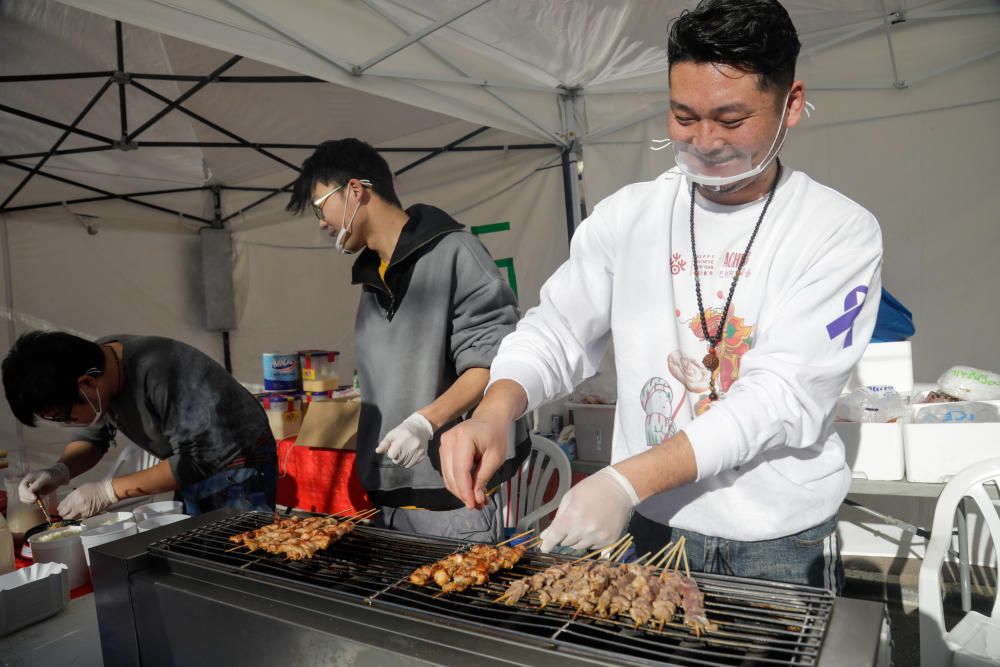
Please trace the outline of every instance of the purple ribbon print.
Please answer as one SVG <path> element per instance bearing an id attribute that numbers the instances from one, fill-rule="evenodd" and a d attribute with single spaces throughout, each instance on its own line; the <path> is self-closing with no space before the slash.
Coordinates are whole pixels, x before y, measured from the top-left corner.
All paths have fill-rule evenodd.
<path id="1" fill-rule="evenodd" d="M 852 346 L 853 325 L 861 309 L 868 291 L 868 286 L 861 285 L 851 290 L 844 299 L 844 313 L 826 326 L 830 339 L 832 340 L 846 331 L 843 348 Z"/>

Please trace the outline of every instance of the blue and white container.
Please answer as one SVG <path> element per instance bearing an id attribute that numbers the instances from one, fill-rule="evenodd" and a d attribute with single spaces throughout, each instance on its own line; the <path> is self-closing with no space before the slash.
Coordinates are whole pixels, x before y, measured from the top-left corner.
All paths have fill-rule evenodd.
<path id="1" fill-rule="evenodd" d="M 265 390 L 270 391 L 296 391 L 301 389 L 302 383 L 298 354 L 294 353 L 263 353 L 263 371 Z"/>

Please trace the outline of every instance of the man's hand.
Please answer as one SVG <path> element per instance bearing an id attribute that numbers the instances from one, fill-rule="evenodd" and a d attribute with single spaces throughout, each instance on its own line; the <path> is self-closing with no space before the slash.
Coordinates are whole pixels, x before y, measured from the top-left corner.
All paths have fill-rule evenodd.
<path id="1" fill-rule="evenodd" d="M 440 448 L 441 470 L 447 489 L 463 501 L 468 509 L 483 508 L 486 498 L 485 487 L 489 480 L 506 458 L 508 439 L 511 423 L 508 419 L 492 417 L 475 417 L 459 424 L 442 435 Z"/>
<path id="2" fill-rule="evenodd" d="M 58 512 L 63 519 L 86 518 L 100 513 L 118 500 L 110 478 L 101 481 L 87 483 L 82 485 L 67 496 L 58 504 Z"/>
<path id="3" fill-rule="evenodd" d="M 406 468 L 411 468 L 427 457 L 428 442 L 433 436 L 434 430 L 433 426 L 428 419 L 418 412 L 414 413 L 386 435 L 374 451 L 379 454 L 384 454 L 396 464 Z"/>
<path id="4" fill-rule="evenodd" d="M 574 486 L 563 496 L 553 522 L 542 534 L 541 551 L 546 553 L 558 546 L 581 550 L 607 546 L 619 537 L 626 528 L 633 509 L 639 502 L 639 498 L 630 482 L 613 467 L 608 466 Z"/>
<path id="5" fill-rule="evenodd" d="M 27 473 L 20 483 L 18 489 L 21 502 L 28 504 L 34 504 L 39 497 L 46 495 L 69 482 L 71 478 L 69 468 L 64 464 L 60 462 L 47 468 Z"/>

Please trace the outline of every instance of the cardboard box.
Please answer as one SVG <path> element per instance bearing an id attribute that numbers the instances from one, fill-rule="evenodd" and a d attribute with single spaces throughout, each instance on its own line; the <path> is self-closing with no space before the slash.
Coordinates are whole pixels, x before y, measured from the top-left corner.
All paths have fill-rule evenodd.
<path id="1" fill-rule="evenodd" d="M 311 403 L 303 419 L 295 444 L 301 446 L 337 449 L 355 450 L 361 403 L 361 398 L 351 398 L 349 399 L 336 399 Z"/>
<path id="2" fill-rule="evenodd" d="M 567 407 L 571 413 L 575 431 L 577 459 L 583 461 L 611 463 L 613 434 L 616 405 L 598 405 L 571 403 L 567 403 Z"/>
<path id="3" fill-rule="evenodd" d="M 905 474 L 903 438 L 903 423 L 875 423 L 835 422 L 834 427 L 844 444 L 847 462 L 851 469 L 853 477 L 857 479 L 892 481 L 902 480 Z"/>

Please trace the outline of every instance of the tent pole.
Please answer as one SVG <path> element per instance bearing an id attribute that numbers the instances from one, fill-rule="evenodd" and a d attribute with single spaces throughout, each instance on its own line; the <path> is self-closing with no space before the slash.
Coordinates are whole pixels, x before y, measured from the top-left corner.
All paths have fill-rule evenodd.
<path id="1" fill-rule="evenodd" d="M 178 101 L 172 101 L 152 89 L 134 81 L 131 84 L 136 88 L 156 99 L 172 105 L 179 111 L 192 118 L 250 148 L 293 170 L 297 173 L 301 171 L 299 167 L 260 147 L 232 132 L 182 106 Z M 131 134 L 136 136 L 138 130 Z"/>
<path id="2" fill-rule="evenodd" d="M 8 217 L 0 212 L 0 257 L 2 257 L 3 266 L 5 307 L 7 316 L 7 323 L 8 345 L 13 345 L 15 341 L 16 331 L 14 320 L 14 311 L 12 277 L 8 232 Z M 19 455 L 15 459 L 15 466 L 21 466 L 10 471 L 14 475 L 25 474 L 28 470 L 28 463 L 23 434 L 23 427 L 20 420 L 14 419 L 15 438 L 15 449 Z"/>
<path id="3" fill-rule="evenodd" d="M 70 135 L 103 95 L 113 82 L 109 79 L 106 81 L 69 126 L 65 129 L 63 133 L 44 157 L 37 162 L 23 179 L 4 200 L 0 205 L 0 209 L 5 208 L 16 196 L 23 188 L 40 170 L 58 148 Z"/>
<path id="4" fill-rule="evenodd" d="M 126 141 L 132 141 L 139 135 L 169 113 L 176 108 L 183 111 L 181 104 L 204 87 L 215 80 L 216 77 L 236 64 L 242 59 L 242 56 L 234 56 L 228 60 L 205 77 L 201 81 L 190 88 L 174 100 L 167 100 L 167 105 L 165 107 L 126 137 Z M 149 93 L 148 88 L 143 91 Z M 165 100 L 168 98 L 161 98 Z"/>
<path id="5" fill-rule="evenodd" d="M 491 128 L 487 126 L 482 126 L 445 146 L 434 149 L 427 155 L 395 171 L 394 175 L 398 176 L 415 167 L 437 156 L 454 148 L 460 144 L 483 133 Z"/>
<path id="6" fill-rule="evenodd" d="M 577 169 L 577 159 L 574 151 L 566 148 L 562 153 L 562 164 L 564 191 L 564 198 L 566 210 L 567 238 L 568 243 L 571 242 L 574 232 L 580 221 L 580 210 L 579 187 Z"/>
<path id="7" fill-rule="evenodd" d="M 115 21 L 117 62 L 117 70 L 114 74 L 113 77 L 117 84 L 119 93 L 120 125 L 120 140 L 123 145 L 127 143 L 127 128 L 126 85 L 128 81 L 128 76 L 125 72 L 124 61 L 123 30 L 121 21 Z"/>
<path id="8" fill-rule="evenodd" d="M 211 226 L 214 229 L 224 229 L 224 222 L 222 216 L 221 185 L 213 184 L 210 189 L 213 197 L 213 220 Z M 223 345 L 223 357 L 225 370 L 232 375 L 232 369 L 230 343 L 229 330 L 222 330 L 221 333 Z"/>
<path id="9" fill-rule="evenodd" d="M 78 128 L 74 128 L 54 120 L 40 116 L 2 104 L 0 104 L 0 111 L 4 112 L 56 128 L 65 130 L 69 129 L 74 134 L 80 135 L 109 145 L 113 145 L 114 141 L 106 137 Z"/>

